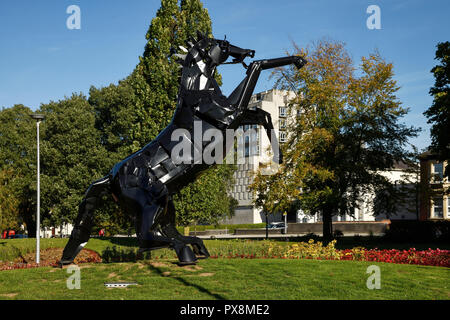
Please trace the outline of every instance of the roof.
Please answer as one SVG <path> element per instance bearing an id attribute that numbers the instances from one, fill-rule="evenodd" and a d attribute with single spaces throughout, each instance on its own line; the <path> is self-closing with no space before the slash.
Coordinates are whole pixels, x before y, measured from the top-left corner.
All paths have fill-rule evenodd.
<path id="1" fill-rule="evenodd" d="M 422 153 L 417 157 L 421 160 L 433 160 L 437 159 L 437 155 L 431 152 L 431 151 L 427 151 Z"/>

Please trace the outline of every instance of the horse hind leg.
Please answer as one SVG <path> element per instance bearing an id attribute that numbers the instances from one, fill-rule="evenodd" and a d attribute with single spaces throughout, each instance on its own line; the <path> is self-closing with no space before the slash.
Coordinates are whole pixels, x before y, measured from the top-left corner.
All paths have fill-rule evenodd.
<path id="1" fill-rule="evenodd" d="M 162 229 L 165 235 L 169 237 L 173 238 L 181 242 L 186 245 L 191 245 L 193 250 L 195 254 L 197 259 L 207 259 L 210 255 L 207 249 L 204 244 L 202 239 L 192 236 L 185 236 L 179 233 L 175 226 L 171 224 L 167 224 Z"/>
<path id="2" fill-rule="evenodd" d="M 166 216 L 164 220 L 161 224 L 161 229 L 166 236 L 172 238 L 176 239 L 182 243 L 191 245 L 194 252 L 197 258 L 201 259 L 208 258 L 210 255 L 208 251 L 203 242 L 203 240 L 197 237 L 189 236 L 185 236 L 179 233 L 175 226 L 175 207 L 171 198 L 168 202 Z"/>
<path id="3" fill-rule="evenodd" d="M 79 206 L 79 211 L 69 240 L 64 249 L 62 257 L 59 263 L 61 266 L 73 263 L 73 261 L 89 240 L 93 224 L 93 215 L 95 211 L 100 204 L 103 196 L 109 193 L 110 189 L 110 180 L 107 176 L 98 180 L 91 184 L 85 194 L 84 197 Z"/>
<path id="4" fill-rule="evenodd" d="M 167 208 L 164 204 L 148 199 L 149 200 L 146 205 L 142 209 L 142 217 L 139 235 L 139 251 L 142 252 L 163 247 L 169 247 L 173 249 L 177 255 L 179 261 L 179 265 L 190 265 L 196 263 L 197 259 L 193 251 L 184 242 L 177 238 L 163 232 L 160 232 L 160 226 L 161 216 L 165 216 L 167 213 Z"/>

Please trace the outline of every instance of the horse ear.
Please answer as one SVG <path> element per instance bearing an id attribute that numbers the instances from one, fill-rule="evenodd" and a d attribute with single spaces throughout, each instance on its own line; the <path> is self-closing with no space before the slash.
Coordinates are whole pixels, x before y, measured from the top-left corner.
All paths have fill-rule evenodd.
<path id="1" fill-rule="evenodd" d="M 197 40 L 191 36 L 190 35 L 186 41 L 186 45 L 188 49 L 192 48 L 193 47 L 196 42 L 197 44 Z"/>
<path id="2" fill-rule="evenodd" d="M 205 39 L 206 37 L 201 31 L 197 30 L 197 36 L 199 41 Z"/>
<path id="3" fill-rule="evenodd" d="M 181 60 L 183 62 L 186 58 L 187 55 L 183 54 L 179 54 L 177 53 L 175 54 L 174 55 L 174 56 Z"/>
<path id="4" fill-rule="evenodd" d="M 189 50 L 190 49 L 194 47 L 194 43 L 191 41 L 187 41 L 186 44 Z"/>

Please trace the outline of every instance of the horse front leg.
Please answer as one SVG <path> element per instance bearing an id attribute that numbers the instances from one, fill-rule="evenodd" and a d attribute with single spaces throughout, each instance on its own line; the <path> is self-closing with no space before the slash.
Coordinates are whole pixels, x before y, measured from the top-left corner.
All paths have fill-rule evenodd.
<path id="1" fill-rule="evenodd" d="M 270 113 L 267 112 L 261 109 L 257 108 L 256 110 L 245 110 L 243 118 L 240 125 L 262 125 L 266 132 L 268 139 L 271 144 L 274 155 L 273 159 L 275 163 L 280 164 L 283 162 L 283 157 L 278 140 L 276 136 Z"/>

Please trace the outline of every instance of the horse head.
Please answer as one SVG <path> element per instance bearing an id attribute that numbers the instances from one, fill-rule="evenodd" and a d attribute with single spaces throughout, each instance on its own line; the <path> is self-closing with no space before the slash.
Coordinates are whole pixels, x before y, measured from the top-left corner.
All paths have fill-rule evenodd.
<path id="1" fill-rule="evenodd" d="M 241 63 L 247 57 L 254 57 L 255 51 L 238 47 L 231 44 L 226 40 L 221 40 L 213 38 L 209 38 L 201 33 L 197 33 L 198 40 L 192 39 L 187 42 L 187 48 L 181 46 L 179 47 L 183 52 L 183 54 L 173 54 L 178 58 L 178 62 L 182 68 L 182 78 L 181 83 L 185 90 L 206 90 L 211 88 L 215 70 L 220 64 Z M 234 59 L 230 62 L 226 62 L 230 57 Z"/>

